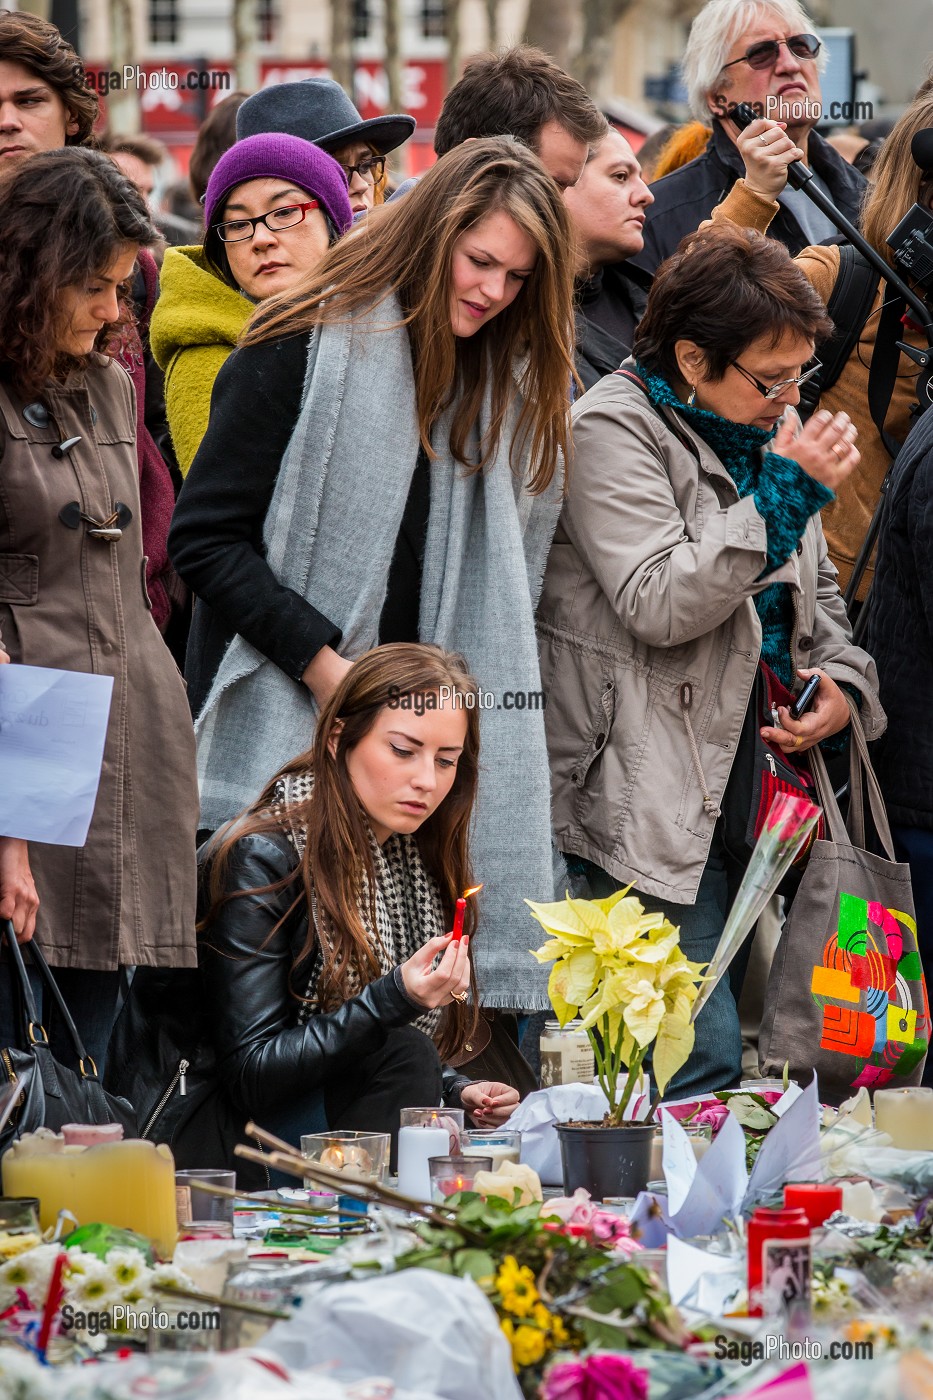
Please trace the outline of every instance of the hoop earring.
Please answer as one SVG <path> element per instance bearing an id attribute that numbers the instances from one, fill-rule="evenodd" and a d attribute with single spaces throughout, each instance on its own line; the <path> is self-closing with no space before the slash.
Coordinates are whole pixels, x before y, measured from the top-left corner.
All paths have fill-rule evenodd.
<path id="1" fill-rule="evenodd" d="M 696 398 L 696 385 L 691 386 L 691 391 L 686 402 L 687 406 L 695 406 Z"/>

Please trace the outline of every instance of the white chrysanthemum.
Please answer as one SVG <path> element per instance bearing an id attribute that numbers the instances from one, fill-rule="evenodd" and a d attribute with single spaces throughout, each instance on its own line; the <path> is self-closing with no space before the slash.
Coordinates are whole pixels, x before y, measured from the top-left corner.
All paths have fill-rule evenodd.
<path id="1" fill-rule="evenodd" d="M 112 1273 L 104 1263 L 96 1258 L 86 1262 L 83 1272 L 70 1279 L 66 1291 L 68 1300 L 77 1310 L 105 1312 L 111 1309 L 113 1305 L 121 1301 L 120 1291 L 114 1281 Z"/>
<path id="2" fill-rule="evenodd" d="M 153 1301 L 153 1296 L 149 1290 L 147 1281 L 138 1281 L 121 1290 L 121 1300 L 124 1304 L 137 1310 L 148 1309 Z"/>
<path id="3" fill-rule="evenodd" d="M 195 1288 L 194 1281 L 180 1268 L 172 1264 L 164 1263 L 158 1265 L 153 1269 L 150 1284 L 171 1288 L 172 1287 L 190 1289 Z"/>
<path id="4" fill-rule="evenodd" d="M 68 1261 L 67 1266 L 67 1273 L 72 1276 L 83 1274 L 89 1265 L 93 1265 L 100 1262 L 95 1255 L 82 1250 L 78 1245 L 66 1249 Z"/>
<path id="5" fill-rule="evenodd" d="M 150 1269 L 142 1252 L 134 1248 L 114 1248 L 107 1253 L 106 1266 L 110 1271 L 114 1281 L 122 1290 L 148 1281 Z"/>
<path id="6" fill-rule="evenodd" d="M 61 1250 L 58 1244 L 42 1245 L 16 1256 L 0 1266 L 0 1303 L 4 1308 L 15 1301 L 17 1291 L 21 1290 L 27 1295 L 34 1306 L 41 1306 L 47 1292 L 55 1259 Z"/>

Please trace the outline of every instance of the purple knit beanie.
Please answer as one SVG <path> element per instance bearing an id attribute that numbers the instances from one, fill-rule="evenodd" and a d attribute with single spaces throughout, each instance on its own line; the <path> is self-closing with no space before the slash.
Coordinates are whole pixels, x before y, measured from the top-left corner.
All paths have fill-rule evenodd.
<path id="1" fill-rule="evenodd" d="M 205 227 L 210 229 L 226 197 L 233 188 L 247 181 L 269 177 L 291 181 L 319 202 L 340 235 L 345 234 L 352 224 L 352 213 L 349 201 L 347 178 L 336 160 L 317 146 L 298 137 L 281 133 L 269 133 L 252 136 L 237 142 L 224 153 L 211 174 L 204 197 Z"/>

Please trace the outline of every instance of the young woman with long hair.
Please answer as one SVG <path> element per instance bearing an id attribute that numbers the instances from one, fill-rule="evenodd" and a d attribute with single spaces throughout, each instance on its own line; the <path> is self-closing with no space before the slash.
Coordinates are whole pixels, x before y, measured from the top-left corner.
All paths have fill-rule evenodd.
<path id="1" fill-rule="evenodd" d="M 371 650 L 352 666 L 322 711 L 311 748 L 286 765 L 243 816 L 218 833 L 202 852 L 202 916 L 199 926 L 199 958 L 207 1015 L 225 1095 L 241 1118 L 250 1114 L 294 1144 L 315 1125 L 396 1133 L 400 1108 L 439 1103 L 442 1091 L 481 1123 L 501 1124 L 519 1099 L 504 1083 L 473 1083 L 449 1070 L 442 1078 L 442 1060 L 458 1056 L 474 1032 L 479 1012 L 466 998 L 475 987 L 469 950 L 476 917 L 469 907 L 462 941 L 451 940 L 455 900 L 473 882 L 468 833 L 477 787 L 479 751 L 478 689 L 460 657 L 425 645 L 397 644 Z"/>
<path id="2" fill-rule="evenodd" d="M 534 154 L 509 137 L 467 143 L 444 156 L 405 198 L 374 210 L 299 286 L 257 308 L 240 348 L 218 375 L 208 430 L 181 495 L 171 534 L 172 559 L 198 598 L 188 658 L 189 697 L 197 720 L 203 827 L 211 831 L 241 808 L 281 768 L 357 655 L 380 643 L 421 640 L 462 652 L 485 689 L 482 719 L 487 771 L 481 776 L 474 840 L 478 877 L 485 882 L 480 983 L 487 1006 L 544 1008 L 545 980 L 527 983 L 524 894 L 553 888 L 548 782 L 533 611 L 560 504 L 572 373 L 572 260 L 570 223 L 558 190 Z"/>
<path id="3" fill-rule="evenodd" d="M 181 679 L 153 621 L 145 588 L 133 386 L 125 371 L 102 352 L 129 316 L 126 295 L 138 250 L 158 240 L 141 195 L 108 158 L 83 149 L 68 148 L 31 158 L 5 173 L 0 181 L 0 534 L 0 645 L 15 663 L 111 676 L 113 689 L 102 771 L 91 827 L 83 849 L 34 843 L 29 849 L 39 901 L 37 938 L 54 969 L 89 1053 L 100 1069 L 115 1011 L 121 965 L 194 965 L 196 786 L 194 740 Z M 6 979 L 0 979 L 0 1022 L 3 1014 Z M 73 1058 L 67 1037 L 56 1053 Z"/>

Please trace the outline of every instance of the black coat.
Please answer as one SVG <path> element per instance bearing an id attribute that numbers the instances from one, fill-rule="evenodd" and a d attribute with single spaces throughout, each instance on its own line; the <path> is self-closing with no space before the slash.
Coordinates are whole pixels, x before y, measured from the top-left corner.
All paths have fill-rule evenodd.
<path id="1" fill-rule="evenodd" d="M 167 547 L 174 567 L 196 597 L 185 670 L 192 715 L 198 716 L 228 645 L 237 633 L 299 683 L 308 664 L 324 645 L 338 646 L 342 632 L 302 597 L 281 584 L 265 559 L 263 528 L 281 464 L 300 409 L 307 351 L 307 335 L 299 335 L 237 349 L 219 370 L 212 394 L 210 419 L 175 508 Z"/>
<path id="2" fill-rule="evenodd" d="M 932 830 L 933 826 L 933 728 L 929 722 L 933 690 L 933 410 L 928 410 L 911 431 L 893 466 L 884 513 L 870 606 L 871 610 L 864 646 L 876 659 L 880 680 L 880 697 L 888 718 L 888 730 L 873 748 L 873 758 L 892 824 Z"/>
<path id="3" fill-rule="evenodd" d="M 603 376 L 616 370 L 632 353 L 632 334 L 644 312 L 652 278 L 626 260 L 604 268 L 595 276 L 577 287 L 575 365 L 586 391 Z M 624 336 L 610 331 L 608 324 L 623 332 Z"/>
<path id="4" fill-rule="evenodd" d="M 644 250 L 632 260 L 640 268 L 653 274 L 661 263 L 674 252 L 685 236 L 696 231 L 728 193 L 737 179 L 744 175 L 744 164 L 736 147 L 717 120 L 713 125 L 713 136 L 703 154 L 650 186 L 656 201 L 647 209 Z M 808 153 L 810 167 L 824 182 L 834 203 L 852 221 L 857 223 L 860 203 L 866 184 L 864 177 L 816 133 L 809 136 Z M 783 243 L 794 257 L 811 242 L 791 212 L 782 205 L 768 229 L 768 234 Z"/>

